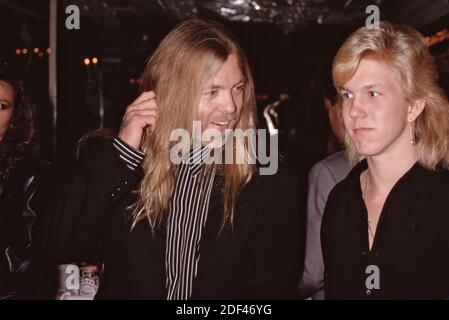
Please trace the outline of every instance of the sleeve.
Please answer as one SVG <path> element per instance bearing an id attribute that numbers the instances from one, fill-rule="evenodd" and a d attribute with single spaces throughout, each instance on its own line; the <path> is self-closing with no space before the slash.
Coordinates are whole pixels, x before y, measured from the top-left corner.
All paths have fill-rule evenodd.
<path id="1" fill-rule="evenodd" d="M 44 253 L 51 260 L 60 263 L 67 261 L 89 258 L 96 258 L 101 261 L 101 248 L 93 244 L 98 244 L 102 229 L 111 219 L 115 209 L 131 192 L 140 180 L 142 175 L 140 167 L 130 168 L 120 155 L 112 140 L 97 145 L 93 154 L 80 161 L 78 171 L 73 183 L 66 187 L 61 187 L 55 184 L 45 192 L 52 192 L 50 203 L 46 206 L 44 215 L 40 225 L 39 232 Z"/>
<path id="2" fill-rule="evenodd" d="M 127 167 L 131 169 L 131 170 L 135 170 L 140 164 L 144 158 L 145 154 L 139 150 L 137 150 L 130 146 L 122 140 L 118 137 L 114 138 L 113 143 L 114 148 L 118 151 L 119 155 L 119 157 L 123 160 Z"/>
<path id="3" fill-rule="evenodd" d="M 307 205 L 306 239 L 304 269 L 303 274 L 298 287 L 300 296 L 304 298 L 312 297 L 314 299 L 324 299 L 323 285 L 324 271 L 324 266 L 321 248 L 321 241 L 320 237 L 321 223 L 326 202 L 329 194 L 336 183 L 332 174 L 326 166 L 320 162 L 313 167 L 309 175 L 309 185 Z"/>

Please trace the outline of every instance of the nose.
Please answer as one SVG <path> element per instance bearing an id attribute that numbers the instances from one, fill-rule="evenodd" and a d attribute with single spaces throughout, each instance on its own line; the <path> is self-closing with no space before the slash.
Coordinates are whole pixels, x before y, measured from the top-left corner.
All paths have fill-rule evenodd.
<path id="1" fill-rule="evenodd" d="M 349 101 L 350 105 L 349 106 L 349 116 L 354 119 L 358 118 L 362 118 L 366 116 L 366 111 L 364 107 L 365 104 L 364 103 L 361 98 L 362 97 L 354 96 L 354 98 Z"/>
<path id="2" fill-rule="evenodd" d="M 233 96 L 229 91 L 228 95 L 227 93 L 224 99 L 223 99 L 221 107 L 222 107 L 222 111 L 226 113 L 227 114 L 233 114 L 236 112 L 237 108 L 236 102 L 235 101 Z"/>

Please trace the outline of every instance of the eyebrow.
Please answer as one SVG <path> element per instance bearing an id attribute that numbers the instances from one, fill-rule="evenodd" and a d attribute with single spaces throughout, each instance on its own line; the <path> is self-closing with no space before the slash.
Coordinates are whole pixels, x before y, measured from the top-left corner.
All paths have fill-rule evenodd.
<path id="1" fill-rule="evenodd" d="M 209 85 L 211 86 L 207 86 L 206 89 L 226 89 L 226 87 L 225 86 L 217 85 Z M 236 84 L 232 86 L 232 88 L 238 85 L 246 83 L 245 82 L 244 78 L 243 80 L 242 78 L 241 80 L 236 83 Z"/>
<path id="2" fill-rule="evenodd" d="M 383 86 L 379 84 L 368 84 L 370 85 L 366 85 L 361 88 L 364 89 L 371 89 L 381 87 Z M 340 90 L 348 91 L 352 91 L 351 90 L 343 86 L 341 86 Z"/>

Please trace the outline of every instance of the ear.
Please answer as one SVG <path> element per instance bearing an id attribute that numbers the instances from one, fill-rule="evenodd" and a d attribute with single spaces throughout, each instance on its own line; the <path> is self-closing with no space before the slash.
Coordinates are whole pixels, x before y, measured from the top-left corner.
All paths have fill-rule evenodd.
<path id="1" fill-rule="evenodd" d="M 325 98 L 324 99 L 324 105 L 327 111 L 328 111 L 332 108 L 332 104 L 330 100 L 331 99 Z"/>
<path id="2" fill-rule="evenodd" d="M 425 99 L 417 99 L 409 106 L 407 120 L 408 122 L 412 122 L 416 120 L 420 114 L 421 114 L 425 107 Z"/>

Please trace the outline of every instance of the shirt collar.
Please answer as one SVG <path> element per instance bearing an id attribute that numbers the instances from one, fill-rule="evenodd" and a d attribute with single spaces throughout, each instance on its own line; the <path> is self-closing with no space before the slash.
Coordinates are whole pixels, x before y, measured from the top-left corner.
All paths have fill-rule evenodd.
<path id="1" fill-rule="evenodd" d="M 201 172 L 204 167 L 203 154 L 206 155 L 209 151 L 209 149 L 205 146 L 200 146 L 192 149 L 183 157 L 182 164 L 187 166 L 190 170 L 193 176 L 195 176 Z"/>

